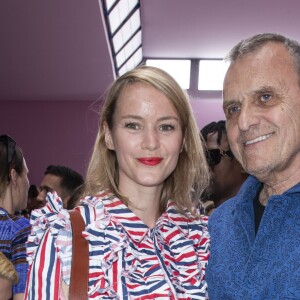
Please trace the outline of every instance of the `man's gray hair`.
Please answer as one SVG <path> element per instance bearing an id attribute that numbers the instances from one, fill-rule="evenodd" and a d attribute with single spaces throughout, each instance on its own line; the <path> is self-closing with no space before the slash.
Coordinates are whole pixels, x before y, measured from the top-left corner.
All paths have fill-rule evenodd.
<path id="1" fill-rule="evenodd" d="M 229 53 L 225 58 L 225 61 L 232 63 L 234 63 L 237 59 L 242 57 L 250 53 L 252 53 L 259 49 L 267 43 L 270 42 L 280 43 L 285 46 L 285 47 L 294 59 L 296 69 L 298 74 L 299 80 L 299 86 L 300 84 L 300 45 L 297 41 L 282 35 L 274 33 L 261 33 L 263 34 L 258 34 L 246 39 L 240 41 L 237 45 L 233 47 Z"/>

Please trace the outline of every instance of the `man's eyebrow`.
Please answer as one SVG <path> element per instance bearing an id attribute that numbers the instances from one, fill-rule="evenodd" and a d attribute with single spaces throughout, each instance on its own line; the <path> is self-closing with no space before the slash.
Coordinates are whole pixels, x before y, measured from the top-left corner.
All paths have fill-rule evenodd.
<path id="1" fill-rule="evenodd" d="M 255 95 L 269 92 L 269 93 L 274 91 L 274 87 L 270 86 L 262 86 L 258 88 L 252 92 L 252 95 Z"/>
<path id="2" fill-rule="evenodd" d="M 40 190 L 47 190 L 51 191 L 54 190 L 50 187 L 46 185 L 41 185 L 40 188 Z"/>

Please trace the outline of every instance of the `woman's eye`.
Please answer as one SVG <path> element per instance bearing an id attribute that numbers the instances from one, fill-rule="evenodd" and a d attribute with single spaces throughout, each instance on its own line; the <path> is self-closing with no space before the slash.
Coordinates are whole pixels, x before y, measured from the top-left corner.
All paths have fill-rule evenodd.
<path id="1" fill-rule="evenodd" d="M 269 94 L 264 94 L 260 96 L 260 100 L 263 102 L 267 102 L 271 99 L 271 95 Z"/>
<path id="2" fill-rule="evenodd" d="M 159 129 L 159 130 L 164 131 L 169 131 L 174 130 L 174 126 L 169 124 L 164 124 L 160 126 Z"/>
<path id="3" fill-rule="evenodd" d="M 126 123 L 125 126 L 127 128 L 136 130 L 140 128 L 139 124 L 137 123 L 129 122 L 131 123 Z"/>

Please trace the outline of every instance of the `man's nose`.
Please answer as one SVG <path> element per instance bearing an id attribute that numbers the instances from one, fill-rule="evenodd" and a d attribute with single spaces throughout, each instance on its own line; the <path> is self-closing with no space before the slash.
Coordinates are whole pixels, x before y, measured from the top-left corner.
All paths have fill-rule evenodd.
<path id="1" fill-rule="evenodd" d="M 243 131 L 247 131 L 249 130 L 251 126 L 256 125 L 259 123 L 259 119 L 257 111 L 254 106 L 250 105 L 243 105 L 243 106 L 240 111 L 238 118 L 238 125 L 240 130 Z"/>
<path id="2" fill-rule="evenodd" d="M 43 202 L 46 200 L 46 193 L 47 195 L 46 190 L 42 189 L 39 193 L 37 197 L 36 198 L 38 201 Z"/>

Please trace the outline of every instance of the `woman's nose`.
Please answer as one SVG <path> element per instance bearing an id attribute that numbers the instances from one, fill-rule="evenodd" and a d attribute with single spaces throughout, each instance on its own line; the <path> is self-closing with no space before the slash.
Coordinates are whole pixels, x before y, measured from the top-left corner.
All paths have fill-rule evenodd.
<path id="1" fill-rule="evenodd" d="M 143 149 L 154 150 L 158 148 L 160 144 L 159 138 L 158 136 L 158 132 L 155 130 L 151 129 L 147 129 L 147 131 L 146 129 L 143 135 L 142 148 Z"/>

